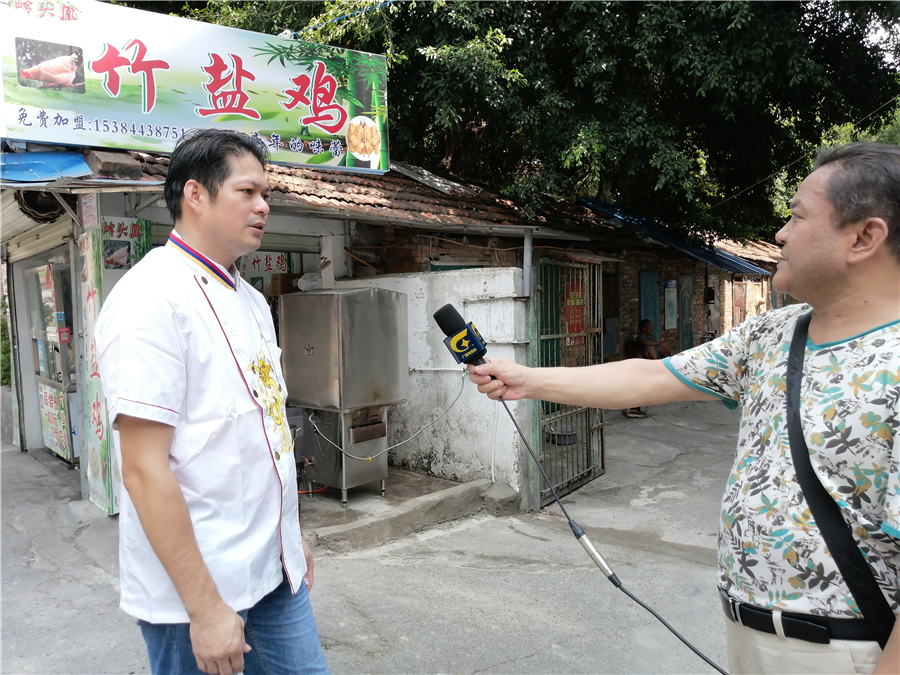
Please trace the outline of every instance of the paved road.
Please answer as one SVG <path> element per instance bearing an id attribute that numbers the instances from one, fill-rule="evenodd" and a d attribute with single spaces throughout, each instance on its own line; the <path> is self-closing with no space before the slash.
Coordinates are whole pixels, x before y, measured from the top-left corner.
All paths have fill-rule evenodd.
<path id="1" fill-rule="evenodd" d="M 540 513 L 496 518 L 481 516 L 369 550 L 322 558 L 314 595 L 322 639 L 334 672 L 409 673 L 692 673 L 715 672 L 601 575 L 576 541 L 557 508 Z M 727 669 L 722 616 L 715 590 L 715 546 L 719 500 L 731 463 L 739 417 L 716 402 L 655 407 L 646 420 L 627 420 L 617 413 L 610 414 L 608 473 L 564 500 L 568 512 L 582 525 L 625 586 L 654 608 L 712 659 Z"/>
<path id="2" fill-rule="evenodd" d="M 614 588 L 591 563 L 555 507 L 536 513 L 495 518 L 483 514 L 370 549 L 339 554 L 319 551 L 313 602 L 326 655 L 334 673 L 713 673 L 643 610 Z M 719 664 L 725 666 L 723 622 L 715 593 L 715 539 L 719 498 L 731 464 L 739 416 L 717 403 L 689 403 L 655 407 L 647 419 L 633 420 L 609 413 L 607 474 L 564 499 L 568 511 L 583 526 L 627 588 L 653 607 Z M 85 501 L 77 500 L 78 476 L 48 455 L 19 453 L 13 446 L 2 446 L 3 557 L 2 650 L 3 673 L 147 673 L 141 638 L 132 621 L 117 610 L 116 522 Z"/>

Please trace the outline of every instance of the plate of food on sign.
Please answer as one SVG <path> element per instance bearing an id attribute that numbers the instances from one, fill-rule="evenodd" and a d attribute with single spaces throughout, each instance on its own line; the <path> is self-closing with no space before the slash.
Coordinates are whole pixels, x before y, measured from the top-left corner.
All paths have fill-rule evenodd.
<path id="1" fill-rule="evenodd" d="M 362 161 L 370 161 L 379 157 L 381 149 L 381 134 L 375 121 L 365 115 L 352 118 L 348 126 L 346 138 L 348 149 L 355 158 Z"/>

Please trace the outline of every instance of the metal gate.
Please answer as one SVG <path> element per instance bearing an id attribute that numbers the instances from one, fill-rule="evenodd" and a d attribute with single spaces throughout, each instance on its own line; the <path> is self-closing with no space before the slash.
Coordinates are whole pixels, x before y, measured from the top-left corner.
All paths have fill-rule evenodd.
<path id="1" fill-rule="evenodd" d="M 592 365 L 602 362 L 602 264 L 587 264 L 542 260 L 538 269 L 539 289 L 538 306 L 539 365 L 543 367 Z M 546 472 L 558 495 L 569 493 L 605 472 L 604 435 L 604 411 L 597 409 L 540 401 L 540 458 Z M 540 507 L 553 501 L 552 491 L 542 482 L 540 493 Z"/>

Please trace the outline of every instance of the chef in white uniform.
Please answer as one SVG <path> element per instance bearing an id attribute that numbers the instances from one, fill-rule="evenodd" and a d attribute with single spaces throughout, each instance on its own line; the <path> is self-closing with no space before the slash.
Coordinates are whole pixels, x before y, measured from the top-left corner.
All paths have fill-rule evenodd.
<path id="1" fill-rule="evenodd" d="M 172 153 L 164 193 L 176 227 L 165 247 L 153 250 L 118 282 L 100 312 L 96 331 L 101 375 L 124 482 L 120 520 L 121 609 L 140 620 L 153 673 L 328 673 L 307 594 L 312 582 L 312 561 L 300 531 L 293 445 L 285 415 L 285 388 L 273 324 L 265 298 L 239 277 L 234 264 L 238 257 L 259 248 L 269 213 L 265 147 L 255 139 L 232 131 L 204 130 L 185 135 Z"/>

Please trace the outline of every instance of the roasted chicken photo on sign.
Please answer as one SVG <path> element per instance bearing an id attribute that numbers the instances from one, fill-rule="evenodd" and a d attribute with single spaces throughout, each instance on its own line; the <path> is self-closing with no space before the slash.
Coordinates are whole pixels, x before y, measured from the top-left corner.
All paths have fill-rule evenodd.
<path id="1" fill-rule="evenodd" d="M 79 63 L 77 54 L 71 54 L 47 60 L 29 68 L 21 69 L 20 73 L 23 78 L 31 80 L 37 80 L 49 84 L 68 86 L 74 82 L 76 76 Z"/>
<path id="2" fill-rule="evenodd" d="M 351 120 L 348 126 L 346 139 L 348 148 L 355 157 L 362 160 L 369 160 L 377 156 L 381 148 L 381 134 L 375 122 L 366 116 L 357 116 Z"/>

